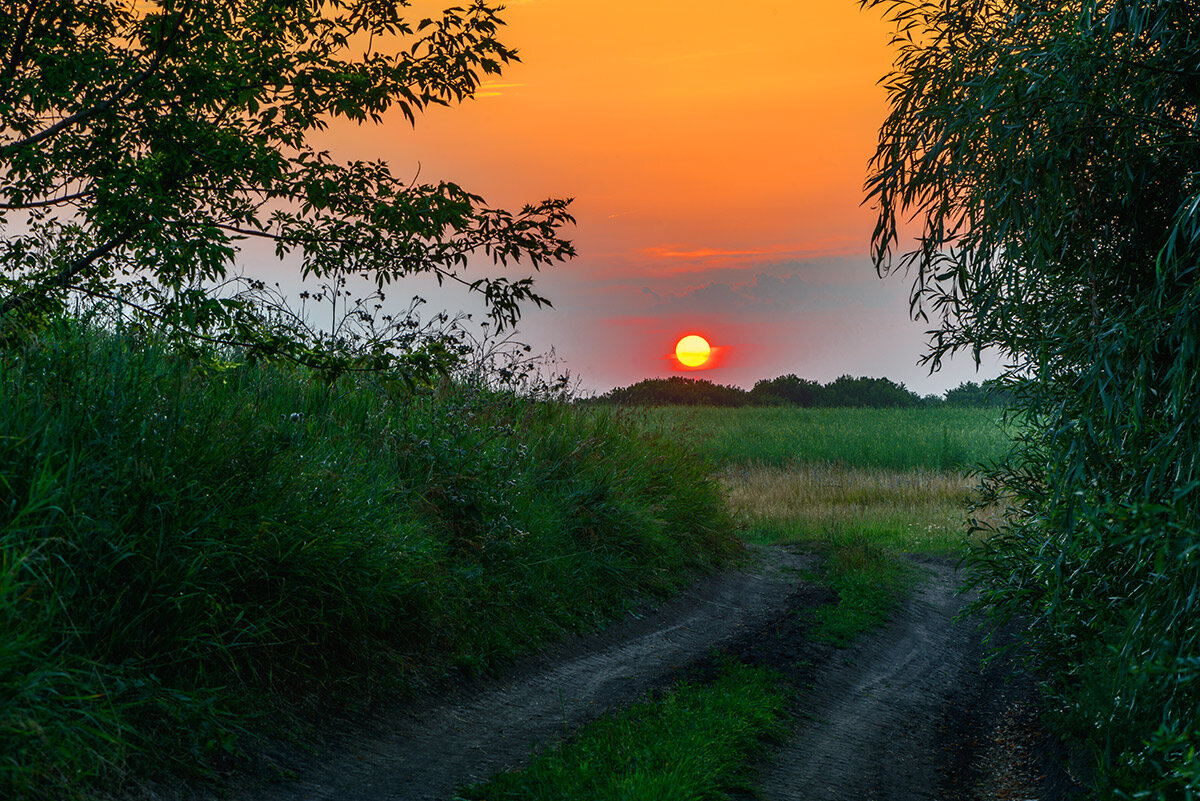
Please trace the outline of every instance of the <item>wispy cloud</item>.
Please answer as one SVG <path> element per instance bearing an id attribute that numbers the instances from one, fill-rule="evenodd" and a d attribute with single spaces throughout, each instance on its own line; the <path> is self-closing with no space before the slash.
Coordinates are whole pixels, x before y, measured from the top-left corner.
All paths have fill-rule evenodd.
<path id="1" fill-rule="evenodd" d="M 768 247 L 736 249 L 715 247 L 686 247 L 675 245 L 652 246 L 640 249 L 637 254 L 644 263 L 648 261 L 653 273 L 675 275 L 684 273 L 701 272 L 735 263 L 746 265 L 759 265 L 771 262 L 814 259 L 855 255 L 864 249 L 860 238 L 841 237 Z"/>
<path id="2" fill-rule="evenodd" d="M 790 315 L 802 310 L 806 312 L 825 312 L 838 309 L 859 311 L 882 308 L 894 302 L 895 287 L 877 279 L 866 265 L 855 265 L 831 263 L 826 265 L 810 265 L 800 271 L 779 275 L 759 272 L 746 280 L 716 280 L 670 292 L 659 292 L 645 286 L 641 287 L 641 295 L 653 313 L 695 315 L 702 317 L 714 315 Z"/>
<path id="3" fill-rule="evenodd" d="M 665 259 L 713 259 L 752 256 L 779 255 L 779 251 L 775 251 L 764 249 L 736 250 L 713 248 L 702 248 L 690 250 L 680 250 L 672 248 L 655 246 L 642 249 L 641 253 L 652 258 Z"/>
<path id="4" fill-rule="evenodd" d="M 506 90 L 522 87 L 526 84 L 520 83 L 509 83 L 491 82 L 485 81 L 480 85 L 479 90 L 473 95 L 477 98 L 502 96 Z"/>

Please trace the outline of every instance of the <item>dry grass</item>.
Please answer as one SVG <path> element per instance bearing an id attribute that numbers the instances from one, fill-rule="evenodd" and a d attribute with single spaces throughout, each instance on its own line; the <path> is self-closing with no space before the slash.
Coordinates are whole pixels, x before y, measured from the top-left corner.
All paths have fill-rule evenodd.
<path id="1" fill-rule="evenodd" d="M 960 554 L 967 543 L 967 507 L 974 483 L 961 472 L 842 467 L 823 464 L 794 463 L 786 466 L 728 466 L 720 473 L 728 500 L 748 539 L 763 541 L 798 540 L 836 540 L 852 535 L 898 551 L 933 554 Z"/>

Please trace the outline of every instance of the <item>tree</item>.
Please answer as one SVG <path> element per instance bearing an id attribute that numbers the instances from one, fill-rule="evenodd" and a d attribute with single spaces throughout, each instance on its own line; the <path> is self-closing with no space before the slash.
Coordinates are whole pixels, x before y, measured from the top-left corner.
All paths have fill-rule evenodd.
<path id="1" fill-rule="evenodd" d="M 656 406 L 671 405 L 740 407 L 748 404 L 749 397 L 745 390 L 736 387 L 717 384 L 704 379 L 695 379 L 678 376 L 646 379 L 629 386 L 616 388 L 595 399 L 599 402 L 628 405 Z"/>
<path id="2" fill-rule="evenodd" d="M 1010 400 L 1006 392 L 996 387 L 989 382 L 982 385 L 971 381 L 967 381 L 954 388 L 947 390 L 944 397 L 945 403 L 952 406 L 974 407 L 1005 406 Z"/>
<path id="3" fill-rule="evenodd" d="M 383 162 L 338 163 L 309 142 L 334 119 L 377 124 L 394 108 L 410 121 L 432 104 L 448 104 L 472 96 L 483 75 L 497 73 L 517 55 L 497 40 L 498 9 L 484 0 L 411 24 L 405 17 L 406 0 L 26 0 L 0 3 L 0 219 L 6 239 L 0 257 L 0 325 L 7 332 L 60 309 L 71 292 L 122 301 L 124 307 L 163 326 L 183 342 L 208 339 L 336 370 L 406 365 L 423 371 L 443 365 L 453 355 L 420 345 L 414 320 L 383 318 L 366 302 L 350 308 L 357 327 L 354 337 L 312 332 L 297 317 L 272 313 L 261 304 L 263 285 L 252 283 L 241 292 L 213 293 L 228 280 L 239 242 L 251 237 L 270 239 L 278 255 L 298 254 L 304 276 L 321 282 L 335 303 L 349 278 L 364 276 L 380 294 L 394 280 L 424 272 L 481 294 L 496 327 L 512 325 L 525 304 L 545 305 L 529 278 L 467 277 L 468 260 L 476 255 L 501 264 L 524 260 L 536 269 L 574 254 L 558 230 L 571 221 L 565 200 L 548 200 L 513 213 L 487 207 L 481 198 L 451 183 L 424 184 L 394 175 Z"/>
<path id="4" fill-rule="evenodd" d="M 813 380 L 800 378 L 793 373 L 770 380 L 764 379 L 756 382 L 750 392 L 752 398 L 759 403 L 776 403 L 785 402 L 804 407 L 819 406 L 822 390 L 821 384 Z"/>
<path id="5" fill-rule="evenodd" d="M 886 7 L 898 26 L 896 71 L 886 81 L 890 105 L 867 187 L 880 212 L 873 245 L 881 274 L 901 265 L 913 274 L 912 313 L 933 323 L 928 359 L 935 367 L 949 352 L 997 349 L 1013 364 L 1002 384 L 1013 393 L 1019 434 L 1012 454 L 985 479 L 985 500 L 1001 501 L 1010 509 L 972 565 L 987 600 L 1002 611 L 1031 613 L 1051 702 L 1061 730 L 1083 741 L 1095 758 L 1097 788 L 1106 796 L 1182 797 L 1200 790 L 1199 682 L 1200 636 L 1193 605 L 1200 576 L 1200 189 L 1194 166 L 1200 162 L 1200 47 L 1194 2 L 1137 3 L 1124 0 L 948 0 L 942 3 L 866 0 L 867 7 Z M 900 243 L 903 225 L 912 217 L 921 229 L 911 250 Z"/>
<path id="6" fill-rule="evenodd" d="M 886 378 L 852 377 L 848 375 L 843 375 L 824 386 L 819 397 L 819 405 L 835 407 L 898 408 L 920 406 L 921 398 L 901 384 L 897 384 Z"/>

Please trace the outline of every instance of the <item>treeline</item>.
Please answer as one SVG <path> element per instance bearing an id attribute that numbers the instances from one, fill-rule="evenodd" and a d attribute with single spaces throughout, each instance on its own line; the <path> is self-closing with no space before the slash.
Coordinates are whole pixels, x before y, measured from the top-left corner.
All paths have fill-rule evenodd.
<path id="1" fill-rule="evenodd" d="M 1001 406 L 1008 402 L 1007 395 L 1001 390 L 973 382 L 965 382 L 941 395 L 921 396 L 900 384 L 885 378 L 854 377 L 844 375 L 826 384 L 789 374 L 768 380 L 760 380 L 749 390 L 681 376 L 647 379 L 629 386 L 616 388 L 596 398 L 591 402 L 646 406 L 683 405 L 735 407 L 791 405 L 806 407 L 905 408 L 947 405 L 965 407 Z"/>

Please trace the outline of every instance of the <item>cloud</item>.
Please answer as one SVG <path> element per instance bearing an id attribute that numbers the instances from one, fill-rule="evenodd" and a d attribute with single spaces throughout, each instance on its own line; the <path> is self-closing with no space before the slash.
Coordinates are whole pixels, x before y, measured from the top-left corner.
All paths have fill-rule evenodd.
<path id="1" fill-rule="evenodd" d="M 742 281 L 732 280 L 714 281 L 670 292 L 656 292 L 644 286 L 641 293 L 653 299 L 652 313 L 701 315 L 792 314 L 805 311 L 823 311 L 837 309 L 856 310 L 892 307 L 896 304 L 897 288 L 894 282 L 880 281 L 863 265 L 855 265 L 862 273 L 860 280 L 848 280 L 844 273 L 852 267 L 844 264 L 840 269 L 823 264 L 807 271 L 778 274 L 759 272 L 749 279 Z"/>
<path id="2" fill-rule="evenodd" d="M 481 83 L 478 89 L 473 96 L 476 98 L 493 97 L 497 97 L 505 94 L 505 90 L 522 87 L 526 84 L 520 83 L 506 83 L 485 81 Z"/>
<path id="3" fill-rule="evenodd" d="M 700 272 L 734 266 L 744 270 L 777 268 L 780 263 L 789 263 L 794 266 L 818 260 L 845 259 L 861 250 L 862 244 L 860 237 L 831 237 L 825 239 L 755 248 L 690 247 L 674 245 L 660 245 L 641 248 L 636 253 L 642 263 L 632 263 L 636 268 L 654 275 L 674 275 Z"/>
<path id="4" fill-rule="evenodd" d="M 643 255 L 656 259 L 679 260 L 718 259 L 736 257 L 778 255 L 777 251 L 766 249 L 735 250 L 714 248 L 703 248 L 688 250 L 680 250 L 668 247 L 655 246 L 641 249 Z"/>

